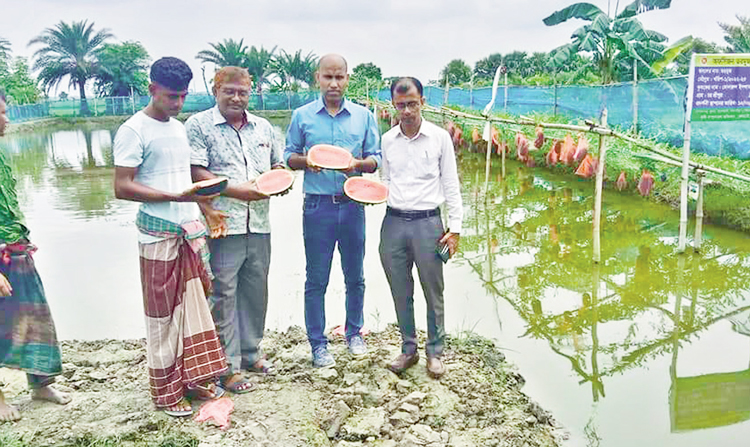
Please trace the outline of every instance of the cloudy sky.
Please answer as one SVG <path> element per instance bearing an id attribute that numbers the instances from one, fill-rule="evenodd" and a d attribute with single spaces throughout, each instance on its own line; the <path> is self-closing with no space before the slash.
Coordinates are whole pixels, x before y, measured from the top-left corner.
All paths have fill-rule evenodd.
<path id="1" fill-rule="evenodd" d="M 440 71 L 451 59 L 460 58 L 473 67 L 476 61 L 496 52 L 504 54 L 516 50 L 531 52 L 548 51 L 569 41 L 570 36 L 583 22 L 574 20 L 550 28 L 541 23 L 546 16 L 575 2 L 568 0 L 225 0 L 30 0 L 17 1 L 3 0 L 0 9 L 0 36 L 11 41 L 13 54 L 30 57 L 35 48 L 26 46 L 31 39 L 60 21 L 88 20 L 95 22 L 95 29 L 108 28 L 119 41 L 133 40 L 142 42 L 154 60 L 167 55 L 182 58 L 192 66 L 195 76 L 194 89 L 203 90 L 196 53 L 225 38 L 243 39 L 246 44 L 286 50 L 291 53 L 301 49 L 304 55 L 311 51 L 317 55 L 333 52 L 341 53 L 348 59 L 350 68 L 364 62 L 372 62 L 381 68 L 384 76 L 413 75 L 425 81 L 437 78 Z M 750 15 L 746 0 L 673 0 L 670 9 L 642 14 L 640 18 L 646 27 L 663 33 L 674 41 L 689 34 L 712 42 L 723 43 L 723 33 L 716 22 L 738 23 L 735 14 Z M 607 12 L 609 3 L 614 11 L 617 0 L 589 0 Z M 211 74 L 214 68 L 208 65 L 206 73 Z"/>

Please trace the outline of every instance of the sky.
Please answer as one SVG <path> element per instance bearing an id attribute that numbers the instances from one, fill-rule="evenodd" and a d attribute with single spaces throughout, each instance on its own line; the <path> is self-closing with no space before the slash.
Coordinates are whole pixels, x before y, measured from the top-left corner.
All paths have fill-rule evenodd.
<path id="1" fill-rule="evenodd" d="M 28 0 L 19 1 L 0 0 L 0 36 L 10 41 L 13 56 L 31 57 L 36 47 L 27 45 L 30 40 L 61 21 L 93 20 L 95 29 L 106 28 L 116 36 L 113 42 L 140 41 L 154 60 L 166 56 L 180 57 L 190 65 L 194 73 L 193 91 L 204 91 L 200 61 L 194 58 L 198 52 L 227 38 L 244 39 L 245 44 L 307 54 L 341 53 L 348 61 L 350 70 L 360 63 L 371 62 L 380 67 L 384 76 L 416 76 L 424 82 L 437 78 L 442 68 L 453 59 L 462 59 L 473 68 L 477 61 L 493 53 L 549 51 L 570 41 L 571 34 L 585 22 L 576 19 L 549 28 L 541 21 L 552 13 L 575 2 L 571 0 L 225 0 Z M 736 15 L 750 16 L 750 8 L 744 0 L 673 0 L 670 9 L 651 11 L 638 16 L 645 27 L 663 33 L 673 42 L 687 35 L 722 44 L 724 34 L 716 22 L 739 24 Z M 616 0 L 588 0 L 606 12 L 609 4 L 614 12 Z M 205 64 L 206 74 L 210 78 L 214 69 L 213 64 Z M 620 10 L 632 1 L 627 0 L 620 3 Z"/>

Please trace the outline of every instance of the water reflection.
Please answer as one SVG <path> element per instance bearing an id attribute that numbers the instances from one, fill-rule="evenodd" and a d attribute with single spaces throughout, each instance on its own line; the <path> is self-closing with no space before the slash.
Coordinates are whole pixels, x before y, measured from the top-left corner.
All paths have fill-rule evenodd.
<path id="1" fill-rule="evenodd" d="M 446 318 L 456 330 L 479 328 L 481 335 L 502 339 L 501 346 L 510 345 L 509 357 L 519 364 L 530 388 L 546 392 L 534 396 L 571 430 L 590 445 L 622 446 L 645 445 L 692 447 L 708 445 L 744 445 L 747 438 L 748 398 L 750 311 L 750 239 L 745 235 L 708 226 L 700 254 L 676 255 L 678 215 L 636 196 L 605 192 L 603 206 L 602 261 L 597 267 L 591 261 L 592 184 L 528 169 L 509 160 L 504 181 L 497 166 L 491 172 L 489 189 L 485 195 L 484 157 L 467 154 L 461 158 L 461 171 L 466 217 L 458 261 L 446 265 Z M 112 188 L 112 130 L 61 129 L 4 137 L 0 142 L 19 181 L 19 195 L 35 242 L 41 247 L 37 259 L 61 338 L 142 337 L 143 323 L 137 267 L 136 231 L 132 223 L 138 204 L 114 199 Z M 301 220 L 288 217 L 298 215 L 302 204 L 301 177 L 292 192 L 272 204 L 274 254 L 269 326 L 282 330 L 291 324 L 303 324 L 304 256 L 294 256 L 302 251 Z M 368 286 L 365 315 L 372 328 L 395 320 L 389 292 L 378 258 L 367 255 L 365 264 Z M 343 321 L 343 278 L 333 276 L 327 313 L 332 321 Z M 377 253 L 378 227 L 385 207 L 368 207 L 368 254 Z M 733 442 L 740 430 L 745 434 L 742 443 Z M 669 437 L 670 431 L 680 432 L 680 437 Z M 700 352 L 708 339 L 710 350 Z M 479 283 L 491 298 L 483 297 Z"/>
<path id="2" fill-rule="evenodd" d="M 115 129 L 93 130 L 85 127 L 77 130 L 48 129 L 30 134 L 21 134 L 11 135 L 0 141 L 0 148 L 10 154 L 10 162 L 19 181 L 31 182 L 21 189 L 20 194 L 33 189 L 46 189 L 54 196 L 50 198 L 53 206 L 68 212 L 73 218 L 86 219 L 110 214 L 116 203 L 112 186 L 113 164 L 112 142 Z"/>
<path id="3" fill-rule="evenodd" d="M 727 231 L 707 231 L 700 254 L 676 255 L 677 222 L 664 208 L 633 197 L 604 192 L 601 264 L 591 263 L 593 188 L 592 183 L 571 183 L 520 166 L 502 181 L 493 174 L 485 195 L 483 175 L 473 175 L 482 169 L 483 160 L 466 155 L 462 161 L 467 208 L 462 258 L 475 272 L 492 295 L 509 303 L 526 324 L 524 337 L 545 340 L 553 353 L 567 360 L 580 385 L 589 386 L 593 414 L 598 401 L 607 397 L 606 385 L 612 376 L 635 373 L 656 358 L 671 357 L 669 401 L 673 432 L 733 424 L 750 419 L 750 371 L 717 371 L 693 377 L 679 377 L 677 368 L 679 352 L 719 322 L 746 316 L 750 308 L 750 240 Z M 595 423 L 587 434 L 589 445 L 598 445 Z M 741 346 L 738 355 L 748 356 L 750 342 Z M 727 341 L 725 349 L 738 349 Z"/>

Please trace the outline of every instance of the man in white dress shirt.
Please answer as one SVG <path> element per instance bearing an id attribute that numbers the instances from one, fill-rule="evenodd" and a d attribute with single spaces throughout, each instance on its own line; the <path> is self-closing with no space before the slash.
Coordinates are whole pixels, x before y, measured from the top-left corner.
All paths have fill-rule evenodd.
<path id="1" fill-rule="evenodd" d="M 402 352 L 391 365 L 391 370 L 399 373 L 419 362 L 413 304 L 414 284 L 412 270 L 415 263 L 427 305 L 427 322 L 428 338 L 426 346 L 427 370 L 432 377 L 439 378 L 447 371 L 441 360 L 445 337 L 443 289 L 443 262 L 435 250 L 439 244 L 446 244 L 452 256 L 458 249 L 463 214 L 459 182 L 453 144 L 447 131 L 422 118 L 421 109 L 424 104 L 423 87 L 418 79 L 405 77 L 394 81 L 391 86 L 391 96 L 400 124 L 384 134 L 381 140 L 383 179 L 389 188 L 388 206 L 382 226 L 379 250 L 382 264 L 391 289 L 402 339 Z M 448 230 L 444 231 L 439 206 L 447 203 L 448 215 Z"/>

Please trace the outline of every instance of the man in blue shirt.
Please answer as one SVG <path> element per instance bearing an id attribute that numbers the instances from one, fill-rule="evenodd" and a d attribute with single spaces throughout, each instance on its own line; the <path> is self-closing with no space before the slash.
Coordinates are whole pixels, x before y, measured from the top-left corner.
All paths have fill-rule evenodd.
<path id="1" fill-rule="evenodd" d="M 347 63 L 341 55 L 330 54 L 321 57 L 316 75 L 321 93 L 320 99 L 294 110 L 286 139 L 285 160 L 291 169 L 305 169 L 303 188 L 304 193 L 303 234 L 306 256 L 305 317 L 308 339 L 311 345 L 314 367 L 330 367 L 336 364 L 327 347 L 328 340 L 324 334 L 325 324 L 325 310 L 324 299 L 329 279 L 334 248 L 337 243 L 346 287 L 346 317 L 345 332 L 349 350 L 352 355 L 359 356 L 366 354 L 366 346 L 360 334 L 363 323 L 364 282 L 363 267 L 365 240 L 365 221 L 363 205 L 349 200 L 343 193 L 343 185 L 348 176 L 375 172 L 380 162 L 379 133 L 375 117 L 368 109 L 344 99 L 344 93 L 348 84 Z M 331 144 L 348 150 L 354 155 L 349 167 L 342 172 L 317 168 L 307 160 L 307 150 L 317 144 Z"/>

